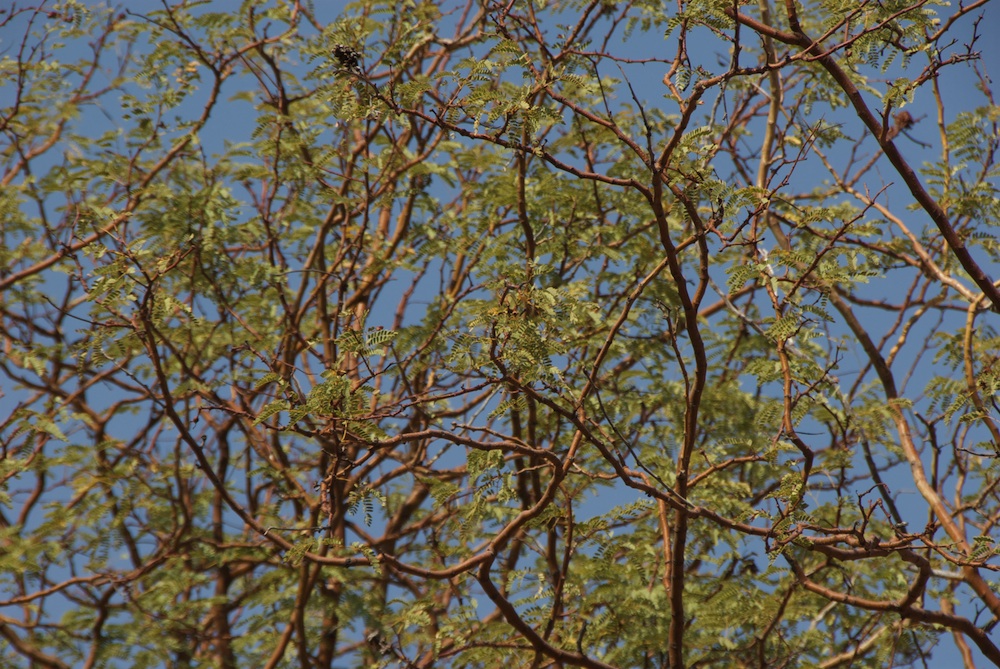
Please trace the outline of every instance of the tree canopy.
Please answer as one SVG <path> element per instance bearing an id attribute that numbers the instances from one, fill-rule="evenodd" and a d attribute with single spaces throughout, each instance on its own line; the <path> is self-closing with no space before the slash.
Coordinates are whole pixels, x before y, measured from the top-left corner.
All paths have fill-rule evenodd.
<path id="1" fill-rule="evenodd" d="M 303 1 L 88 3 L 70 0 L 0 9 L 0 408 L 0 665 L 15 667 L 654 667 L 929 666 L 933 659 L 998 665 L 1000 472 L 999 119 L 988 72 L 989 0 L 671 0 L 364 0 L 335 8 Z"/>

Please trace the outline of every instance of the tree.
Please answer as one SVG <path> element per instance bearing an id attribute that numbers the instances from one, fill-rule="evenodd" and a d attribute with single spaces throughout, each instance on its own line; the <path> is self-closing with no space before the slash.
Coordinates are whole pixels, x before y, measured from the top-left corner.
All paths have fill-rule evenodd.
<path id="1" fill-rule="evenodd" d="M 1000 512 L 999 354 L 997 107 L 981 53 L 987 2 L 730 0 L 356 2 L 335 17 L 305 2 L 136 3 L 99 7 L 73 1 L 4 10 L 0 302 L 4 346 L 0 531 L 0 621 L 5 666 L 62 667 L 639 667 L 924 666 L 947 653 L 1000 666 L 997 525 Z"/>

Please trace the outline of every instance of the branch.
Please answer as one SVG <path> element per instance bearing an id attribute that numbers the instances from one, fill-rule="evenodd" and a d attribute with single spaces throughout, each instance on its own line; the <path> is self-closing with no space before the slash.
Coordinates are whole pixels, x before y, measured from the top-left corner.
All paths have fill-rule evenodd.
<path id="1" fill-rule="evenodd" d="M 914 198 L 931 218 L 966 271 L 992 303 L 994 312 L 1000 313 L 1000 289 L 972 257 L 961 238 L 952 225 L 947 214 L 937 201 L 926 191 L 915 172 L 904 158 L 886 132 L 883 124 L 868 107 L 858 89 L 846 71 L 842 69 L 830 53 L 822 53 L 819 44 L 799 30 L 793 33 L 785 33 L 750 18 L 728 7 L 724 10 L 731 18 L 763 34 L 788 44 L 801 47 L 815 58 L 832 77 L 847 95 L 859 118 L 863 121 L 909 189 Z M 798 25 L 793 13 L 789 20 L 794 29 Z"/>

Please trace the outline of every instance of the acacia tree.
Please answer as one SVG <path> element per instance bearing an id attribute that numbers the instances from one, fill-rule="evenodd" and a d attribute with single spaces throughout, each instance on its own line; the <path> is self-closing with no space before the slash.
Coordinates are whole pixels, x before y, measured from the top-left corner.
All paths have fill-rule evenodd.
<path id="1" fill-rule="evenodd" d="M 4 10 L 2 22 L 2 404 L 0 619 L 4 666 L 63 667 L 487 667 L 926 666 L 935 650 L 1000 665 L 992 630 L 1000 614 L 998 535 L 998 283 L 998 116 L 979 48 L 987 2 L 731 0 L 356 2 L 337 15 L 302 2 L 162 3 L 96 7 L 72 1 Z"/>

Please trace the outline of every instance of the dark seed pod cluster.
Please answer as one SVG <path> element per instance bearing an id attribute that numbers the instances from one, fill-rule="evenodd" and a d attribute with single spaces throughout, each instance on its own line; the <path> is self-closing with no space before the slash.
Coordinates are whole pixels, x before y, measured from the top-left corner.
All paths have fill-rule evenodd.
<path id="1" fill-rule="evenodd" d="M 339 64 L 351 70 L 358 69 L 361 56 L 360 52 L 356 49 L 346 45 L 339 44 L 334 46 L 333 55 Z"/>

